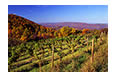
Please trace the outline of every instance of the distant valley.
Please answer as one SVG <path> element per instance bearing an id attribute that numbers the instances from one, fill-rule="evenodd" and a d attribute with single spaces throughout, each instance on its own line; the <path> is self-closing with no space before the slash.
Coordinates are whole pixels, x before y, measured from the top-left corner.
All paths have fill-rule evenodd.
<path id="1" fill-rule="evenodd" d="M 84 29 L 95 29 L 99 30 L 104 28 L 108 28 L 108 24 L 91 24 L 79 22 L 60 22 L 56 23 L 39 23 L 42 25 L 46 27 L 50 27 L 56 29 L 57 30 L 63 27 L 64 26 L 72 27 L 73 28 L 81 30 Z"/>

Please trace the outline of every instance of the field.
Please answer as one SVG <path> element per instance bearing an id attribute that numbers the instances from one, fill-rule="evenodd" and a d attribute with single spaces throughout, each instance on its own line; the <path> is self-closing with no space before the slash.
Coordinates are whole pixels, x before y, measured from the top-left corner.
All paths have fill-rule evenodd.
<path id="1" fill-rule="evenodd" d="M 12 46 L 8 47 L 8 71 L 11 72 L 103 72 L 108 71 L 108 35 L 104 33 L 103 33 L 99 35 L 79 34 L 81 35 L 72 35 L 61 37 L 52 38 L 37 40 L 39 41 L 31 41 L 22 43 L 16 46 Z"/>

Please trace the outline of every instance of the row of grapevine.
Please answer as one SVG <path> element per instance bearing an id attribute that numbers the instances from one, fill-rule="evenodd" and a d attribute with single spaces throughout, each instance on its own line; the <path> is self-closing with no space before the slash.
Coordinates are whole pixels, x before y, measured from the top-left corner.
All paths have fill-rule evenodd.
<path id="1" fill-rule="evenodd" d="M 10 52 L 9 58 L 14 57 L 13 58 L 16 60 L 11 61 L 8 66 L 9 71 L 31 71 L 35 69 L 35 71 L 64 71 L 66 65 L 67 66 L 72 68 L 72 69 L 76 69 L 78 70 L 81 66 L 78 67 L 78 65 L 79 64 L 80 65 L 85 61 L 88 59 L 90 59 L 92 53 L 92 57 L 94 57 L 94 52 L 95 50 L 91 52 L 91 49 L 95 49 L 91 47 L 93 46 L 92 42 L 92 39 L 94 38 L 94 42 L 93 42 L 95 46 L 100 42 L 97 41 L 101 38 L 96 39 L 95 35 L 94 37 L 92 37 L 88 37 L 84 35 L 80 36 L 72 35 L 69 36 L 60 38 L 56 38 L 52 39 L 41 40 L 37 42 L 33 41 L 34 42 L 27 42 L 18 46 L 8 48 L 10 49 L 9 54 Z M 16 59 L 13 55 L 14 51 L 16 54 L 14 55 L 18 55 Z M 9 62 L 10 60 L 8 58 L 8 60 Z M 77 62 L 78 64 L 77 63 L 76 65 L 76 60 Z M 18 67 L 13 67 L 16 66 Z M 14 50 L 15 48 L 15 52 Z M 75 71 L 77 70 L 73 70 Z M 19 52 L 21 53 L 18 53 Z"/>

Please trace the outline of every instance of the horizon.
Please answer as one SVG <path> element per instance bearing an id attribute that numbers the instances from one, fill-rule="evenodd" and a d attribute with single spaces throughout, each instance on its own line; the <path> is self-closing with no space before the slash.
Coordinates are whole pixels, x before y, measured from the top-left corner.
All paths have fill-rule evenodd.
<path id="1" fill-rule="evenodd" d="M 58 23 L 80 23 L 93 24 L 104 24 L 108 25 L 108 23 L 93 23 L 81 22 L 46 22 L 42 23 L 37 23 L 40 24 L 45 24 Z"/>
<path id="2" fill-rule="evenodd" d="M 82 23 L 95 24 L 108 24 L 108 6 L 106 5 L 8 5 L 8 14 L 13 14 L 23 17 L 36 23 L 54 23 L 69 22 L 78 22 Z"/>

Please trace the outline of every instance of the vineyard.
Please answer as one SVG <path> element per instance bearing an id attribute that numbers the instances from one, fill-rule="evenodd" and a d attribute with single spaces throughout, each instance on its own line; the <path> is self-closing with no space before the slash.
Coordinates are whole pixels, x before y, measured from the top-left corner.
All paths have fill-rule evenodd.
<path id="1" fill-rule="evenodd" d="M 11 72 L 101 72 L 108 71 L 108 28 L 103 28 L 99 30 L 94 29 L 94 30 L 84 28 L 83 30 L 75 29 L 77 28 L 67 26 L 63 26 L 62 28 L 56 30 L 56 29 L 43 26 L 39 24 L 33 22 L 23 17 L 11 14 L 9 15 L 8 16 L 8 71 Z"/>
<path id="2" fill-rule="evenodd" d="M 94 72 L 92 71 L 101 72 L 108 71 L 108 38 L 107 34 L 103 33 L 99 35 L 91 35 L 87 34 L 77 35 L 71 35 L 64 37 L 59 37 L 54 38 L 42 39 L 38 41 L 32 41 L 21 43 L 21 44 L 16 46 L 12 46 L 8 47 L 8 71 L 11 72 Z"/>

